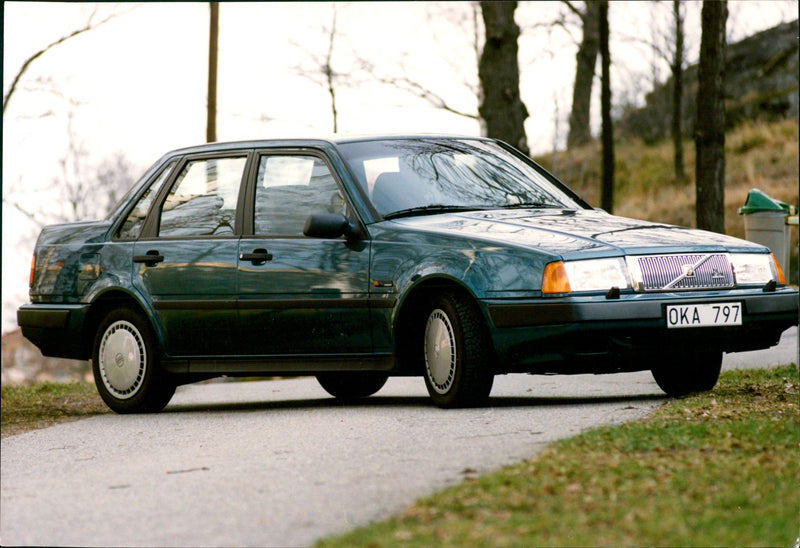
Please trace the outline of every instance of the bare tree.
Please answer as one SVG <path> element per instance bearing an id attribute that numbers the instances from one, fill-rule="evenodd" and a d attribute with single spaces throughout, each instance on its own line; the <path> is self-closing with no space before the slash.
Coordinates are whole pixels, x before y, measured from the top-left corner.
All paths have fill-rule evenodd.
<path id="1" fill-rule="evenodd" d="M 327 40 L 327 47 L 322 55 L 311 51 L 296 42 L 291 42 L 294 46 L 306 53 L 311 62 L 311 66 L 301 65 L 296 68 L 296 73 L 309 79 L 325 88 L 329 94 L 332 118 L 333 132 L 337 133 L 339 128 L 337 100 L 337 91 L 340 86 L 348 85 L 347 76 L 351 71 L 339 71 L 334 68 L 334 56 L 340 35 L 337 29 L 338 7 L 334 2 L 331 6 L 331 20 L 330 25 L 324 25 L 323 30 Z"/>
<path id="2" fill-rule="evenodd" d="M 486 123 L 488 136 L 500 139 L 511 144 L 527 154 L 528 148 L 524 127 L 524 122 L 528 115 L 527 109 L 521 99 L 519 85 L 518 48 L 517 43 L 520 31 L 514 19 L 514 13 L 517 6 L 517 2 L 497 2 L 485 1 L 480 3 L 485 27 L 485 42 L 479 65 L 479 77 L 481 81 L 483 96 L 479 110 L 481 117 Z"/>
<path id="3" fill-rule="evenodd" d="M 217 140 L 216 126 L 217 106 L 218 41 L 219 27 L 219 2 L 209 2 L 210 13 L 209 24 L 209 49 L 208 72 L 207 111 L 207 122 L 206 141 L 210 143 Z"/>
<path id="4" fill-rule="evenodd" d="M 674 170 L 676 179 L 681 180 L 685 179 L 685 175 L 683 155 L 683 131 L 682 127 L 683 83 L 684 48 L 684 17 L 679 0 L 673 0 L 674 32 L 674 48 L 671 68 L 673 80 L 672 101 L 671 130 L 674 152 Z"/>
<path id="5" fill-rule="evenodd" d="M 50 43 L 26 59 L 23 63 L 12 81 L 11 85 L 5 95 L 3 102 L 3 112 L 6 112 L 11 98 L 15 93 L 22 78 L 33 62 L 52 49 L 75 37 L 97 28 L 116 17 L 119 13 L 113 13 L 98 21 L 94 21 L 97 15 L 97 10 L 95 9 L 84 26 Z"/>
<path id="6" fill-rule="evenodd" d="M 70 222 L 104 218 L 120 198 L 135 182 L 134 174 L 135 168 L 123 152 L 117 152 L 102 159 L 99 164 L 93 164 L 90 154 L 83 140 L 79 138 L 74 129 L 74 113 L 71 108 L 67 115 L 67 145 L 63 155 L 59 160 L 59 175 L 53 178 L 51 183 L 43 188 L 31 188 L 21 179 L 16 183 L 7 184 L 4 190 L 3 203 L 17 210 L 39 227 L 52 223 Z M 29 207 L 24 204 L 25 198 L 30 199 L 32 194 L 42 196 L 46 199 L 38 199 L 35 207 Z"/>
<path id="7" fill-rule="evenodd" d="M 676 179 L 681 180 L 685 179 L 683 152 L 684 113 L 683 104 L 684 89 L 683 72 L 686 62 L 686 36 L 684 25 L 687 3 L 679 0 L 672 0 L 670 8 L 671 14 L 667 15 L 666 7 L 670 4 L 655 0 L 651 4 L 651 35 L 629 34 L 623 36 L 623 41 L 646 47 L 652 53 L 651 72 L 652 92 L 649 97 L 648 102 L 652 109 L 647 119 L 646 128 L 649 142 L 653 142 L 662 138 L 669 132 L 674 147 L 673 164 Z M 665 89 L 660 76 L 660 66 L 669 66 L 671 77 Z M 665 21 L 669 21 L 668 25 L 661 24 Z M 669 128 L 665 121 L 669 118 Z"/>
<path id="8" fill-rule="evenodd" d="M 73 115 L 70 111 L 68 121 L 68 144 L 64 156 L 60 159 L 61 176 L 53 181 L 53 187 L 63 195 L 62 212 L 55 220 L 65 222 L 96 219 L 105 217 L 125 191 L 129 189 L 135 181 L 132 173 L 133 167 L 123 152 L 117 152 L 103 159 L 99 165 L 93 166 L 90 159 L 90 154 L 85 145 L 84 141 L 77 136 L 72 125 Z"/>
<path id="9" fill-rule="evenodd" d="M 591 140 L 590 119 L 590 108 L 596 61 L 599 47 L 599 27 L 598 23 L 599 11 L 599 4 L 594 1 L 585 1 L 583 11 L 576 7 L 572 1 L 562 0 L 565 6 L 580 19 L 582 28 L 582 39 L 576 57 L 576 73 L 573 91 L 572 107 L 569 120 L 569 130 L 567 140 L 567 147 L 577 146 L 587 143 Z"/>
<path id="10" fill-rule="evenodd" d="M 479 115 L 477 107 L 482 102 L 482 91 L 477 72 L 482 49 L 481 34 L 480 7 L 477 2 L 431 2 L 428 6 L 427 24 L 432 30 L 434 25 L 449 24 L 452 31 L 447 33 L 450 37 L 461 31 L 465 43 L 475 61 L 472 70 L 464 71 L 463 50 L 452 51 L 440 44 L 437 58 L 449 64 L 455 73 L 462 73 L 458 85 L 469 90 L 476 99 L 475 109 L 466 109 L 458 106 L 448 97 L 446 89 L 453 87 L 454 81 L 449 81 L 450 85 L 438 91 L 432 86 L 415 77 L 406 62 L 406 55 L 402 52 L 398 52 L 398 65 L 389 70 L 385 69 L 385 62 L 379 67 L 361 55 L 357 55 L 365 80 L 377 82 L 405 92 L 426 102 L 433 107 L 467 119 L 478 121 L 481 125 L 482 134 L 486 134 L 485 124 Z M 433 30 L 429 33 L 438 44 L 439 33 Z"/>
<path id="11" fill-rule="evenodd" d="M 362 67 L 366 73 L 371 74 L 371 79 L 379 83 L 387 85 L 406 92 L 416 97 L 425 101 L 435 108 L 440 109 L 458 116 L 478 121 L 480 120 L 479 114 L 455 107 L 448 99 L 427 85 L 409 75 L 409 71 L 405 67 L 404 63 L 401 63 L 401 69 L 399 74 L 393 75 L 387 75 L 378 73 L 373 64 L 366 61 L 362 61 Z"/>
<path id="12" fill-rule="evenodd" d="M 117 151 L 108 156 L 104 157 L 96 167 L 90 176 L 90 180 L 94 180 L 94 187 L 105 194 L 106 198 L 105 210 L 100 213 L 104 216 L 110 213 L 126 192 L 136 183 L 137 169 L 130 161 L 123 151 Z"/>
<path id="13" fill-rule="evenodd" d="M 477 109 L 473 111 L 456 106 L 447 96 L 447 87 L 443 86 L 441 92 L 415 76 L 409 66 L 413 64 L 407 61 L 408 54 L 398 50 L 395 64 L 386 63 L 383 59 L 379 65 L 367 58 L 362 51 L 347 51 L 339 26 L 341 4 L 333 3 L 330 24 L 323 25 L 322 30 L 326 38 L 326 49 L 320 53 L 309 50 L 307 46 L 292 42 L 292 44 L 306 54 L 308 60 L 295 68 L 296 73 L 325 88 L 330 98 L 330 104 L 334 133 L 339 131 L 339 117 L 338 100 L 341 89 L 372 83 L 382 84 L 404 92 L 421 99 L 436 108 L 473 120 L 480 121 Z M 429 6 L 428 25 L 452 23 L 452 28 L 466 33 L 468 46 L 475 59 L 475 71 L 470 74 L 477 81 L 477 60 L 480 54 L 477 2 L 464 3 L 433 3 Z M 467 76 L 458 84 L 467 88 L 477 98 L 480 93 L 480 86 Z M 459 50 L 452 57 L 460 63 L 463 58 L 463 50 Z M 344 66 L 340 58 L 352 58 L 352 64 Z M 447 62 L 451 59 L 444 52 L 439 58 Z M 454 61 L 451 65 L 455 72 L 461 68 Z M 436 32 L 431 32 L 434 42 L 438 40 Z"/>
<path id="14" fill-rule="evenodd" d="M 601 207 L 609 213 L 613 213 L 614 167 L 614 152 L 613 123 L 611 115 L 610 61 L 609 40 L 608 1 L 600 0 L 599 5 L 598 21 L 599 25 L 599 42 L 602 65 L 601 88 L 602 141 L 602 180 Z"/>
<path id="15" fill-rule="evenodd" d="M 724 233 L 725 121 L 724 88 L 724 75 L 726 40 L 727 0 L 703 0 L 701 18 L 702 33 L 698 73 L 697 118 L 695 133 L 696 153 L 696 216 L 698 228 Z"/>

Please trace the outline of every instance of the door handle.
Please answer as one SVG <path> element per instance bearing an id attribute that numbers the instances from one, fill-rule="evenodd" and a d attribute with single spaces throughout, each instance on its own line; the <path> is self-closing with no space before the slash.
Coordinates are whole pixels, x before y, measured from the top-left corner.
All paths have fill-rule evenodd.
<path id="1" fill-rule="evenodd" d="M 147 266 L 156 266 L 157 263 L 164 261 L 165 257 L 156 250 L 150 250 L 144 255 L 134 255 L 133 260 L 134 263 L 143 263 Z"/>
<path id="2" fill-rule="evenodd" d="M 243 261 L 249 261 L 256 265 L 261 265 L 273 259 L 273 254 L 268 253 L 267 249 L 262 248 L 258 248 L 251 253 L 241 253 L 238 258 Z"/>

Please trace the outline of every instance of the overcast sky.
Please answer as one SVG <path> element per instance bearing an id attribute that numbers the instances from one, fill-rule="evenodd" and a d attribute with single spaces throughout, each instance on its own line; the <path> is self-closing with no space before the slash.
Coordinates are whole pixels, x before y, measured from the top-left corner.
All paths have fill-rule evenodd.
<path id="1" fill-rule="evenodd" d="M 4 3 L 3 79 L 4 96 L 23 62 L 41 48 L 94 20 L 116 16 L 101 26 L 53 48 L 31 64 L 3 115 L 3 196 L 48 222 L 61 198 L 51 184 L 62 175 L 60 162 L 70 141 L 85 148 L 84 170 L 88 173 L 108 156 L 122 152 L 139 174 L 167 150 L 204 142 L 209 14 L 208 3 L 115 4 L 8 2 Z M 218 140 L 328 134 L 333 130 L 328 92 L 297 69 L 309 70 L 312 54 L 323 55 L 334 9 L 330 3 L 224 3 L 220 4 Z M 403 65 L 410 76 L 430 87 L 458 109 L 475 113 L 478 101 L 465 83 L 477 84 L 473 36 L 467 3 L 449 3 L 443 7 L 424 2 L 362 2 L 336 5 L 338 33 L 333 68 L 349 74 L 355 55 L 373 62 L 384 75 L 398 75 Z M 521 2 L 515 18 L 524 31 L 520 40 L 521 93 L 531 115 L 525 124 L 529 144 L 533 152 L 546 152 L 565 138 L 578 33 L 540 25 L 555 19 L 563 7 L 557 2 Z M 477 134 L 481 131 L 476 121 L 441 111 L 410 95 L 373 83 L 363 82 L 338 89 L 339 131 L 349 133 L 423 132 Z M 642 98 L 652 71 L 653 53 L 640 43 L 670 21 L 654 16 L 650 2 L 612 2 L 610 12 L 615 103 Z M 15 327 L 15 309 L 27 299 L 27 281 L 33 243 L 39 227 L 18 211 L 3 203 L 3 332 Z M 734 40 L 797 17 L 797 1 L 731 1 L 728 33 Z M 695 63 L 699 46 L 699 2 L 687 2 L 688 62 Z M 658 75 L 666 79 L 666 67 L 661 63 Z M 668 16 L 670 2 L 661 2 Z"/>

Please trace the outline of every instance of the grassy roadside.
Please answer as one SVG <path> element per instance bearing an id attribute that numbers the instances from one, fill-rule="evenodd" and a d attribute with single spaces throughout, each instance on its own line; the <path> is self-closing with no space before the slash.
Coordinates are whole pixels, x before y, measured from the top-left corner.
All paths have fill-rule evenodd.
<path id="1" fill-rule="evenodd" d="M 93 383 L 85 382 L 58 383 L 53 381 L 29 385 L 2 387 L 0 395 L 0 434 L 3 438 L 28 431 L 47 427 L 58 423 L 110 412 L 101 399 Z"/>
<path id="2" fill-rule="evenodd" d="M 552 445 L 531 460 L 461 484 L 419 501 L 396 517 L 317 544 L 321 547 L 356 546 L 538 546 L 543 545 L 790 546 L 798 535 L 800 486 L 798 459 L 798 373 L 795 365 L 782 368 L 726 372 L 713 392 L 672 401 L 644 420 L 617 427 L 600 428 Z"/>
<path id="3" fill-rule="evenodd" d="M 798 534 L 798 506 L 800 475 L 798 465 L 798 374 L 796 366 L 770 369 L 724 372 L 714 392 L 672 401 L 644 420 L 615 427 L 600 428 L 550 446 L 533 459 L 463 483 L 418 502 L 398 516 L 336 538 L 322 540 L 318 546 L 528 546 L 551 545 L 789 546 Z M 92 383 L 50 383 L 2 388 L 2 437 L 107 412 Z"/>

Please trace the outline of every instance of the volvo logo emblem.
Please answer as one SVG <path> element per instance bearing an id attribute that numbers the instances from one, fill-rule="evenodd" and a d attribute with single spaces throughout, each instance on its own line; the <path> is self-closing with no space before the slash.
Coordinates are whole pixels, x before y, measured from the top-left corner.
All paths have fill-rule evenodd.
<path id="1" fill-rule="evenodd" d="M 683 278 L 694 278 L 695 276 L 695 272 L 694 265 L 684 265 L 682 266 L 683 274 Z"/>

